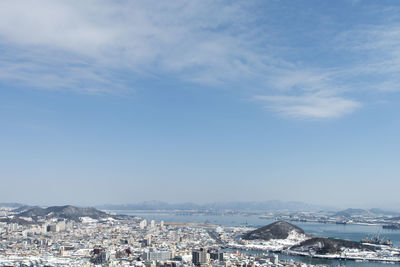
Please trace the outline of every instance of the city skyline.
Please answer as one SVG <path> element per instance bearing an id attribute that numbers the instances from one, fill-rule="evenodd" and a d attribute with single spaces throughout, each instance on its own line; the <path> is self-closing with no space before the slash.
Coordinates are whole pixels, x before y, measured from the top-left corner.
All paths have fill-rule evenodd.
<path id="1" fill-rule="evenodd" d="M 0 202 L 18 202 L 35 205 L 90 205 L 135 203 L 154 199 L 173 203 L 190 202 L 201 203 L 243 201 L 297 201 L 326 206 L 395 209 L 398 205 L 400 143 L 398 139 L 400 101 L 400 18 L 400 3 L 392 1 L 345 1 L 189 1 L 156 2 L 148 1 L 40 1 L 0 1 L 0 181 L 2 190 Z"/>

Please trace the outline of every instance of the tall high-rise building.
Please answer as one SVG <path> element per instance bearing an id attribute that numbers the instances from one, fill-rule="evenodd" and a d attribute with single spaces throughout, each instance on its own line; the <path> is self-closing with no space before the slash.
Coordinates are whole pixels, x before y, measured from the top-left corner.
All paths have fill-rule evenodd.
<path id="1" fill-rule="evenodd" d="M 147 221 L 145 219 L 143 220 L 139 223 L 139 228 L 141 229 L 145 229 L 147 225 Z"/>
<path id="2" fill-rule="evenodd" d="M 192 263 L 197 266 L 203 265 L 204 264 L 208 264 L 210 259 L 210 255 L 207 251 L 202 248 L 200 250 L 196 250 L 192 251 Z"/>
<path id="3" fill-rule="evenodd" d="M 151 235 L 149 234 L 147 234 L 144 241 L 146 246 L 150 246 L 151 244 Z"/>

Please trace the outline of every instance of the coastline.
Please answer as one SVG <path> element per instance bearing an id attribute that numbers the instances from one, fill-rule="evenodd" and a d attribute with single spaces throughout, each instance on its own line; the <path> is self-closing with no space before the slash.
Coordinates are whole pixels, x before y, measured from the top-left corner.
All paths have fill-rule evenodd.
<path id="1" fill-rule="evenodd" d="M 320 254 L 316 254 L 310 255 L 309 253 L 303 252 L 294 251 L 289 249 L 266 249 L 248 246 L 241 245 L 237 244 L 229 244 L 225 246 L 224 245 L 224 249 L 232 249 L 239 250 L 245 252 L 253 251 L 271 253 L 276 253 L 294 256 L 299 256 L 308 258 L 312 258 L 328 260 L 342 260 L 361 261 L 374 262 L 387 263 L 400 264 L 400 258 L 381 258 L 375 257 L 367 258 L 360 256 L 345 256 L 337 254 L 325 255 Z"/>

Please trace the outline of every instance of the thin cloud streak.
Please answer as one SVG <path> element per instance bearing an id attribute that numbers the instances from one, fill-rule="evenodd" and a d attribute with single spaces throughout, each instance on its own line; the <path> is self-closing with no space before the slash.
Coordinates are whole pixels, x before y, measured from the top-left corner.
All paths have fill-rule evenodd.
<path id="1" fill-rule="evenodd" d="M 353 79 L 357 85 L 370 91 L 393 92 L 398 92 L 400 89 L 400 50 L 398 49 L 400 44 L 400 25 L 397 21 L 387 25 L 370 25 L 356 28 L 343 33 L 339 36 L 337 42 L 339 45 L 339 49 L 351 51 L 354 63 L 350 67 L 346 67 L 339 71 L 341 77 L 348 80 Z"/>
<path id="2" fill-rule="evenodd" d="M 293 118 L 310 119 L 323 119 L 339 117 L 348 114 L 361 107 L 361 103 L 340 97 L 334 96 L 326 96 L 315 94 L 299 96 L 287 96 L 283 95 L 267 96 L 255 96 L 256 100 L 262 101 L 268 104 L 267 106 L 282 114 Z"/>

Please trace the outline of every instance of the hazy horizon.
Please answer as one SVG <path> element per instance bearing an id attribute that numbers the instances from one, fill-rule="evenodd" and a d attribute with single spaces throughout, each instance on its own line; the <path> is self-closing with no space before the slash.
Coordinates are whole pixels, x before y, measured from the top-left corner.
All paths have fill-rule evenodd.
<path id="1" fill-rule="evenodd" d="M 6 1 L 0 1 L 0 202 L 17 202 L 37 205 L 91 205 L 134 203 L 155 199 L 173 203 L 189 202 L 202 203 L 230 201 L 297 201 L 325 206 L 393 209 L 399 205 L 400 160 L 400 104 L 400 2 L 343 0 L 335 1 L 152 1 Z"/>
<path id="2" fill-rule="evenodd" d="M 107 209 L 107 207 L 118 207 L 150 205 L 152 209 L 158 207 L 157 204 L 173 206 L 178 207 L 182 205 L 195 205 L 203 208 L 206 206 L 210 206 L 215 205 L 223 207 L 227 205 L 230 206 L 246 204 L 247 203 L 257 205 L 269 205 L 274 204 L 283 206 L 282 210 L 286 210 L 293 205 L 300 207 L 291 209 L 301 211 L 309 211 L 313 210 L 326 211 L 338 211 L 348 209 L 365 209 L 363 210 L 379 209 L 386 211 L 400 212 L 399 206 L 394 203 L 382 206 L 357 206 L 335 205 L 322 205 L 318 203 L 312 203 L 300 201 L 288 201 L 272 199 L 273 200 L 255 201 L 246 200 L 242 201 L 227 201 L 205 202 L 192 202 L 188 201 L 184 202 L 171 202 L 159 200 L 146 200 L 137 202 L 117 203 L 90 203 L 92 204 L 73 202 L 54 202 L 40 203 L 34 202 L 30 203 L 22 202 L 0 202 L 0 204 L 17 204 L 31 206 L 49 207 L 54 206 L 66 206 L 70 205 L 80 207 L 94 207 L 103 209 Z M 235 209 L 244 211 L 248 208 L 232 208 Z M 158 209 L 164 210 L 161 205 Z M 266 208 L 265 211 L 268 211 L 272 209 Z M 275 207 L 272 210 L 277 210 Z M 253 208 L 248 210 L 254 210 Z"/>

